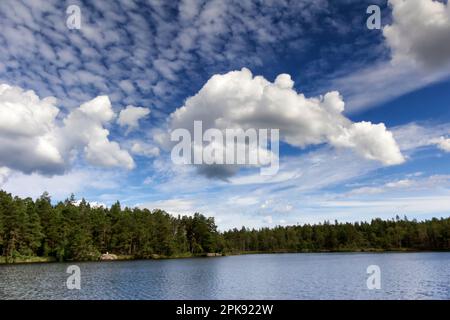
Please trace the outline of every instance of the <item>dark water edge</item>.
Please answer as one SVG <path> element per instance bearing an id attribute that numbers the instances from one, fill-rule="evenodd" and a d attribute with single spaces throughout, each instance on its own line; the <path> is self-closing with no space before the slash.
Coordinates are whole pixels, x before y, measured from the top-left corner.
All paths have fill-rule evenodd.
<path id="1" fill-rule="evenodd" d="M 214 256 L 209 256 L 206 254 L 187 254 L 168 256 L 158 255 L 148 258 L 137 258 L 130 256 L 119 255 L 117 259 L 113 260 L 71 260 L 59 261 L 53 257 L 46 257 L 34 256 L 17 258 L 13 261 L 6 262 L 5 257 L 0 256 L 0 265 L 34 264 L 41 263 L 66 263 L 89 262 L 101 262 L 124 261 L 160 260 L 177 259 L 206 258 L 213 258 L 231 256 L 250 255 L 269 254 L 299 254 L 322 253 L 429 253 L 450 252 L 449 250 L 419 250 L 398 248 L 400 249 L 391 249 L 387 250 L 381 249 L 340 250 L 303 251 L 244 251 L 224 253 L 220 253 L 220 255 Z"/>
<path id="2" fill-rule="evenodd" d="M 0 266 L 0 299 L 50 300 L 55 299 L 80 300 L 159 300 L 254 299 L 267 300 L 276 299 L 297 300 L 320 299 L 381 299 L 396 300 L 429 299 L 450 300 L 450 252 L 390 253 L 341 253 L 265 254 L 241 255 L 199 259 L 201 258 L 115 261 L 104 263 L 97 262 L 17 264 Z M 81 269 L 81 290 L 69 290 L 65 284 L 70 274 L 66 273 L 68 267 L 75 264 Z M 367 268 L 371 265 L 378 265 L 381 271 L 381 289 L 370 290 L 367 286 Z"/>

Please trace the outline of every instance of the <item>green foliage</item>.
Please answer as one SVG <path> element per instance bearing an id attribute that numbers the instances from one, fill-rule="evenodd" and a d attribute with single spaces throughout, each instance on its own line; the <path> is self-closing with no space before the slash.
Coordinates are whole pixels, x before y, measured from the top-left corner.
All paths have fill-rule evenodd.
<path id="1" fill-rule="evenodd" d="M 279 227 L 271 229 L 265 228 L 258 230 L 235 229 L 222 234 L 226 245 L 225 250 L 231 252 L 255 251 L 260 252 L 300 252 L 323 251 L 361 251 L 384 250 L 450 250 L 450 218 L 433 219 L 428 221 L 418 222 L 416 220 L 410 221 L 406 218 L 402 219 L 398 218 L 385 221 L 376 218 L 370 222 L 350 223 L 339 223 L 335 221 L 333 225 L 328 222 L 322 224 L 297 226 Z"/>
<path id="2" fill-rule="evenodd" d="M 93 208 L 84 200 L 77 203 L 73 195 L 65 201 L 52 206 L 50 197 L 46 192 L 38 200 L 13 198 L 9 193 L 0 191 L 0 254 L 6 262 L 23 261 L 30 257 L 47 257 L 60 261 L 70 261 L 97 260 L 101 253 L 110 252 L 122 256 L 137 258 L 168 257 L 189 256 L 195 254 L 204 254 L 210 252 L 216 252 L 219 235 L 213 219 L 197 214 L 192 217 L 181 217 L 175 218 L 161 210 L 156 210 L 121 208 L 119 201 L 109 208 Z"/>
<path id="3" fill-rule="evenodd" d="M 322 224 L 255 229 L 243 228 L 218 233 L 214 219 L 196 213 L 192 216 L 174 217 L 161 210 L 155 210 L 122 208 L 119 201 L 109 208 L 93 208 L 84 200 L 76 204 L 74 196 L 53 206 L 50 197 L 46 192 L 34 202 L 31 198 L 20 199 L 0 190 L 0 261 L 10 262 L 51 260 L 66 261 L 75 260 L 80 261 L 98 259 L 101 253 L 109 252 L 132 258 L 181 257 L 217 252 L 225 253 L 242 252 L 287 252 L 393 250 L 450 250 L 450 218 L 419 222 L 398 218 L 386 221 L 375 219 L 370 222 L 350 223 L 326 222 Z"/>

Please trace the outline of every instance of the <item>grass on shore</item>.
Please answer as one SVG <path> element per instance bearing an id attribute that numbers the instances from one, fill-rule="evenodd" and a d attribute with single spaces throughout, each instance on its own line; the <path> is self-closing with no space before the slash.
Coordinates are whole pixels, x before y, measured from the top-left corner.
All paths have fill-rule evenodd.
<path id="1" fill-rule="evenodd" d="M 148 257 L 136 257 L 132 255 L 116 255 L 117 258 L 113 260 L 98 260 L 94 259 L 90 260 L 86 260 L 85 262 L 91 262 L 100 261 L 104 262 L 113 261 L 139 260 L 141 259 L 148 260 L 174 259 L 189 258 L 207 256 L 205 255 L 197 255 L 189 253 L 184 253 L 180 254 L 177 254 L 169 256 L 154 254 Z M 58 260 L 53 257 L 24 256 L 15 257 L 15 259 L 11 258 L 7 261 L 5 256 L 0 256 L 0 264 L 15 264 L 34 263 L 55 262 Z M 68 260 L 63 262 L 69 262 Z"/>
<path id="2" fill-rule="evenodd" d="M 0 264 L 5 264 L 9 263 L 9 264 L 34 263 L 54 262 L 56 261 L 56 259 L 52 257 L 39 257 L 35 256 L 23 257 L 10 258 L 9 261 L 6 261 L 6 257 L 0 256 Z"/>
<path id="3" fill-rule="evenodd" d="M 343 249 L 331 251 L 324 251 L 326 250 L 318 251 L 309 250 L 297 251 L 282 250 L 270 251 L 241 251 L 225 252 L 217 256 L 233 256 L 238 255 L 261 254 L 299 253 L 328 253 L 332 252 L 351 253 L 365 252 L 370 253 L 395 252 L 421 252 L 416 250 L 402 248 L 392 249 L 366 248 L 360 249 Z M 116 255 L 118 259 L 110 260 L 105 260 L 101 262 L 115 261 L 136 260 L 150 260 L 173 259 L 191 258 L 200 257 L 206 257 L 208 254 L 199 254 L 183 253 L 169 256 L 154 254 L 149 257 L 137 257 L 130 255 Z M 0 264 L 9 264 L 32 263 L 57 262 L 57 260 L 53 257 L 35 257 L 37 256 L 26 257 L 22 256 L 11 259 L 7 262 L 5 257 L 0 256 Z M 102 261 L 100 260 L 89 260 L 92 261 Z"/>
<path id="4" fill-rule="evenodd" d="M 407 248 L 393 248 L 389 249 L 373 248 L 340 248 L 342 249 L 330 250 L 303 250 L 299 251 L 293 250 L 283 250 L 261 251 L 232 251 L 224 253 L 224 256 L 240 255 L 255 254 L 271 254 L 292 253 L 365 253 L 363 252 L 370 253 L 397 252 L 421 252 L 420 250 L 416 250 Z"/>

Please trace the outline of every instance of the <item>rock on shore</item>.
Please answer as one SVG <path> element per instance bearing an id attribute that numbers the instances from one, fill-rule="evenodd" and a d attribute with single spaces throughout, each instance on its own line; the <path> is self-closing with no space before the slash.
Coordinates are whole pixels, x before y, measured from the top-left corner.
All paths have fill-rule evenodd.
<path id="1" fill-rule="evenodd" d="M 206 256 L 209 257 L 218 257 L 223 255 L 220 253 L 207 253 Z"/>
<path id="2" fill-rule="evenodd" d="M 117 255 L 113 254 L 105 253 L 107 254 L 102 254 L 100 258 L 101 261 L 116 260 L 118 259 Z"/>

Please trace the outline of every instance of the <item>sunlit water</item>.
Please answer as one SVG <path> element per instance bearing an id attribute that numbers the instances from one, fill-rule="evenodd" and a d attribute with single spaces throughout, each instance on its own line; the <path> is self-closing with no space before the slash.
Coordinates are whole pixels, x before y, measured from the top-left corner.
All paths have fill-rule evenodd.
<path id="1" fill-rule="evenodd" d="M 81 290 L 68 290 L 65 282 L 69 276 L 66 272 L 68 266 L 75 263 L 59 263 L 16 265 L 0 265 L 0 299 L 450 299 L 450 253 L 325 253 L 321 254 L 272 254 L 186 259 L 76 263 L 81 268 Z M 368 290 L 366 282 L 369 276 L 366 272 L 369 265 L 378 265 L 381 270 L 381 289 Z"/>

